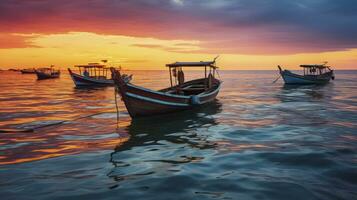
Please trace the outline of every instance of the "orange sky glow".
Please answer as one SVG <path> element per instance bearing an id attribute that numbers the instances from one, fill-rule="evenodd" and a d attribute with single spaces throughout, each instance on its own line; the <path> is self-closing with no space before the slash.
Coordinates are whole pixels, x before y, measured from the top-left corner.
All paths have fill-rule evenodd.
<path id="1" fill-rule="evenodd" d="M 8 0 L 4 0 L 0 5 L 0 9 L 3 13 L 0 17 L 0 69 L 38 67 L 53 65 L 64 69 L 73 65 L 99 61 L 105 59 L 109 60 L 109 65 L 120 66 L 126 69 L 139 70 L 156 70 L 165 69 L 164 64 L 179 61 L 194 61 L 211 60 L 219 54 L 218 65 L 224 70 L 275 69 L 278 64 L 296 70 L 300 64 L 312 64 L 327 61 L 336 69 L 357 69 L 357 41 L 349 35 L 330 32 L 319 22 L 330 20 L 331 28 L 340 26 L 343 22 L 347 27 L 338 27 L 344 31 L 357 32 L 351 25 L 356 25 L 357 18 L 355 21 L 343 16 L 338 18 L 332 14 L 328 16 L 312 18 L 307 22 L 292 18 L 289 13 L 302 17 L 318 8 L 323 10 L 324 7 L 307 3 L 304 8 L 297 4 L 273 1 L 269 4 L 264 3 L 254 12 L 249 12 L 244 9 L 252 5 L 240 2 L 208 0 L 205 4 L 187 0 L 163 1 L 157 0 L 150 2 L 139 0 L 122 2 L 99 0 L 88 3 L 81 1 L 54 1 L 50 2 L 31 0 L 15 4 Z M 282 18 L 269 14 L 277 6 L 283 6 L 290 12 L 278 13 Z M 333 5 L 324 5 L 328 10 Z M 10 11 L 20 11 L 17 15 Z M 123 10 L 118 14 L 114 10 Z"/>

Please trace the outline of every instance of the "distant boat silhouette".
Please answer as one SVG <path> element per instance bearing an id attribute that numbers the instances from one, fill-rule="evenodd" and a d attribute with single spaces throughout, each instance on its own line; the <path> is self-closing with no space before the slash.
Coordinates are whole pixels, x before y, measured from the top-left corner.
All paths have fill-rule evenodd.
<path id="1" fill-rule="evenodd" d="M 55 78 L 59 78 L 60 76 L 60 70 L 57 70 L 53 68 L 53 66 L 45 68 L 39 68 L 35 70 L 35 72 L 37 76 L 38 80 L 50 79 Z"/>
<path id="2" fill-rule="evenodd" d="M 35 70 L 35 68 L 26 68 L 28 69 L 23 69 L 19 71 L 23 74 L 32 74 L 36 73 Z"/>
<path id="3" fill-rule="evenodd" d="M 79 68 L 79 73 L 74 73 L 69 67 L 68 70 L 70 75 L 75 85 L 75 86 L 80 87 L 87 86 L 85 87 L 104 86 L 113 86 L 114 82 L 112 78 L 108 78 L 109 75 L 111 75 L 109 69 L 104 65 L 96 63 L 90 63 L 86 65 L 78 65 L 74 66 Z M 128 82 L 132 79 L 132 75 L 123 75 L 123 79 L 127 82 Z"/>

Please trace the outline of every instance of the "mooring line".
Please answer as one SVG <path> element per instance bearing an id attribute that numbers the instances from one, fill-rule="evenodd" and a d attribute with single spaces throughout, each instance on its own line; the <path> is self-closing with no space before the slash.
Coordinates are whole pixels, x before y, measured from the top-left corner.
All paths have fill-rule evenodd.
<path id="1" fill-rule="evenodd" d="M 277 82 L 281 77 L 280 73 L 278 77 L 278 78 L 272 82 L 273 84 Z"/>
<path id="2" fill-rule="evenodd" d="M 88 118 L 97 115 L 102 114 L 109 113 L 111 112 L 100 112 L 98 113 L 92 114 L 85 116 L 80 116 L 71 120 L 64 120 L 56 123 L 48 124 L 31 128 L 25 129 L 0 129 L 0 133 L 4 133 L 19 132 L 34 132 L 35 130 L 51 126 L 59 125 L 64 123 L 67 122 L 71 122 L 86 118 Z"/>
<path id="3" fill-rule="evenodd" d="M 119 116 L 120 118 L 119 113 L 119 108 L 117 102 L 117 95 L 118 91 L 117 87 L 113 87 L 115 88 L 114 91 L 115 100 L 116 112 L 117 116 L 116 114 L 117 118 L 117 124 L 116 122 L 117 126 L 117 130 L 119 127 Z"/>

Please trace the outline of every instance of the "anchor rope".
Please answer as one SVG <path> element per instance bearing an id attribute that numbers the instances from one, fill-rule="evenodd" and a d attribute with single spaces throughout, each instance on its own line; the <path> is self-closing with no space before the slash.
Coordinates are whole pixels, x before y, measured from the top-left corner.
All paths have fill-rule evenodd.
<path id="1" fill-rule="evenodd" d="M 96 113 L 84 116 L 80 116 L 71 120 L 65 120 L 50 124 L 46 124 L 44 125 L 31 128 L 25 129 L 0 129 L 0 133 L 20 132 L 34 132 L 35 130 L 51 126 L 60 125 L 67 122 L 80 120 L 81 119 L 88 118 L 96 115 L 108 113 L 109 112 L 98 112 L 100 113 Z"/>
<path id="2" fill-rule="evenodd" d="M 116 125 L 117 123 L 117 128 L 119 128 L 119 116 L 120 118 L 119 113 L 119 109 L 117 101 L 117 97 L 118 91 L 117 87 L 113 87 L 116 88 L 114 90 L 115 102 L 116 110 L 117 116 L 116 114 L 117 118 L 117 122 Z"/>
<path id="3" fill-rule="evenodd" d="M 216 71 L 219 78 L 221 81 L 220 73 L 219 75 L 219 70 L 217 69 Z"/>
<path id="4" fill-rule="evenodd" d="M 97 115 L 107 113 L 109 112 L 98 112 L 100 113 L 96 113 L 85 116 L 80 116 L 71 120 L 65 120 L 50 124 L 42 125 L 44 126 L 39 126 L 31 128 L 25 129 L 0 129 L 0 133 L 4 133 L 19 132 L 34 132 L 35 130 L 51 126 L 60 125 L 67 122 L 80 120 L 81 119 L 88 118 Z M 115 88 L 114 90 L 115 102 L 116 110 L 117 128 L 119 128 L 119 116 L 120 118 L 119 111 L 119 107 L 117 101 L 118 89 L 117 87 L 113 87 Z"/>
<path id="5" fill-rule="evenodd" d="M 273 84 L 277 82 L 281 77 L 280 73 L 279 76 L 276 78 L 278 79 L 276 79 L 272 82 Z"/>

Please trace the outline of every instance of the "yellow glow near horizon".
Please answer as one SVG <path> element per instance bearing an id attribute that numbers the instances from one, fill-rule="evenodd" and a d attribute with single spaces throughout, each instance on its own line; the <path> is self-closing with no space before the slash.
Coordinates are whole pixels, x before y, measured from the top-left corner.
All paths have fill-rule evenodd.
<path id="1" fill-rule="evenodd" d="M 122 36 L 114 35 L 104 35 L 82 32 L 70 32 L 72 33 L 43 35 L 33 34 L 28 40 L 34 47 L 6 49 L 0 49 L 0 68 L 10 68 L 14 67 L 18 68 L 47 66 L 53 64 L 62 68 L 90 62 L 98 62 L 103 59 L 108 59 L 111 64 L 116 65 L 121 65 L 123 68 L 136 70 L 145 69 L 165 69 L 164 64 L 179 61 L 192 61 L 211 60 L 217 55 L 198 53 L 192 53 L 192 52 L 201 50 L 200 41 L 192 40 L 167 40 L 151 38 Z M 313 63 L 320 63 L 324 61 L 329 61 L 329 64 L 338 69 L 357 69 L 357 49 L 343 51 L 320 53 L 310 53 L 290 55 L 252 55 L 222 54 L 217 64 L 223 69 L 276 69 L 277 64 L 294 69 L 300 64 Z"/>

